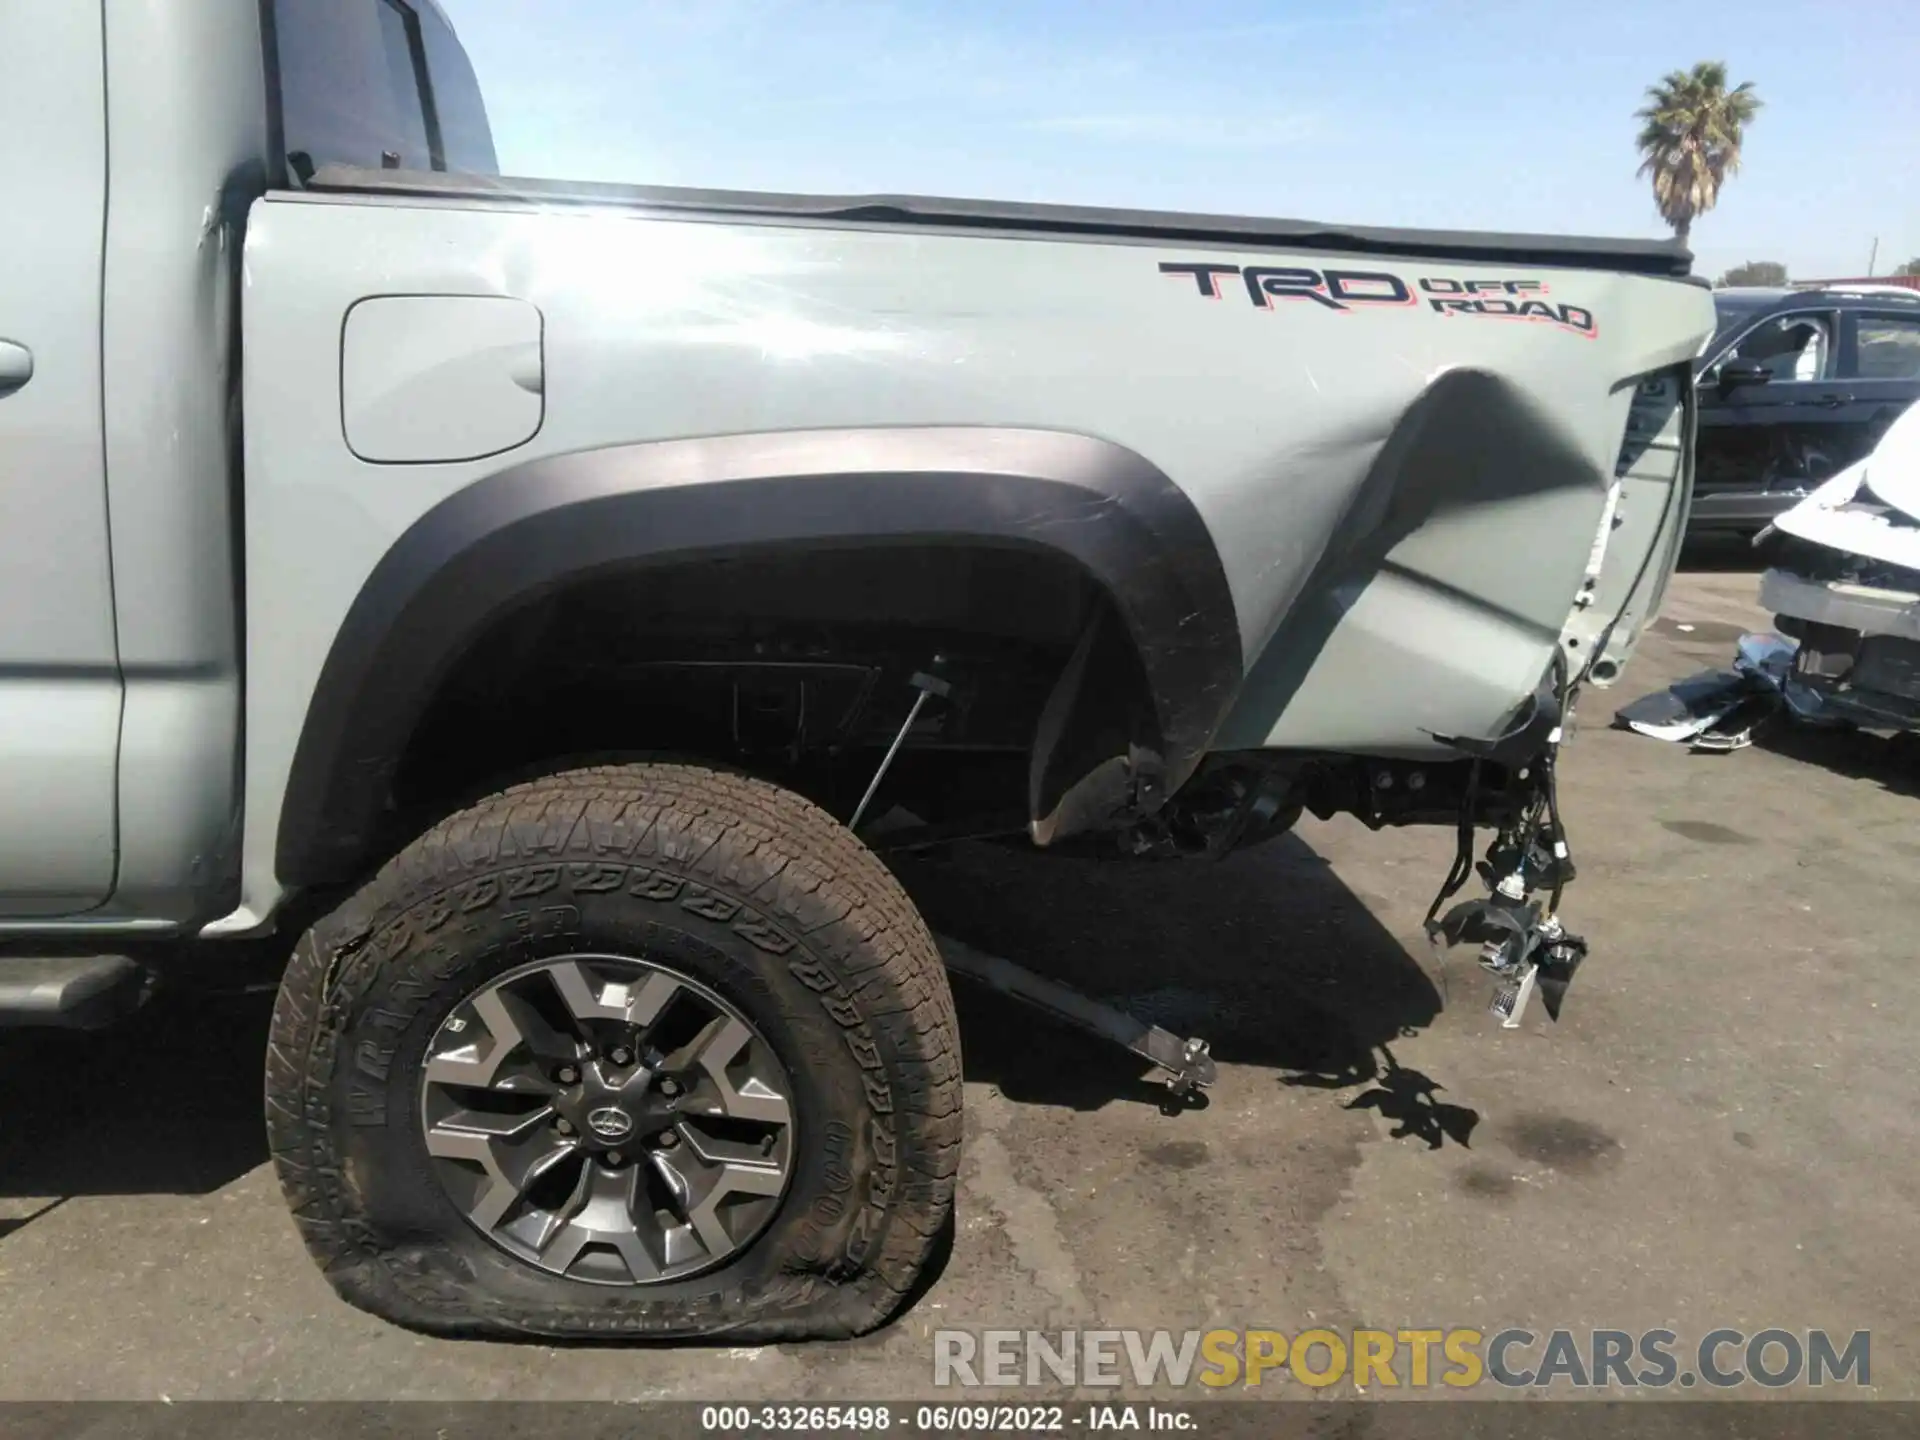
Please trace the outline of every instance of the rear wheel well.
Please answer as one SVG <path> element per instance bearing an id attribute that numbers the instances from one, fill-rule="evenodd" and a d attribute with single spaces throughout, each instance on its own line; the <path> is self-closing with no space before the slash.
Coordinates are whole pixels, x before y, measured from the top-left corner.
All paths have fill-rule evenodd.
<path id="1" fill-rule="evenodd" d="M 897 804 L 932 824 L 998 817 L 1023 823 L 1030 805 L 1029 762 L 1042 717 L 1090 627 L 1126 635 L 1104 592 L 1083 569 L 1058 552 L 1027 547 L 936 542 L 861 548 L 786 549 L 619 570 L 571 580 L 489 623 L 462 652 L 415 728 L 393 775 L 392 843 L 500 782 L 587 756 L 672 755 L 727 766 L 794 788 L 841 817 L 849 815 L 913 702 L 912 676 L 939 661 L 952 693 L 924 710 L 892 770 L 873 816 Z M 1128 732 L 1117 744 L 1154 742 L 1151 697 L 1130 643 L 1093 681 L 1103 729 Z"/>

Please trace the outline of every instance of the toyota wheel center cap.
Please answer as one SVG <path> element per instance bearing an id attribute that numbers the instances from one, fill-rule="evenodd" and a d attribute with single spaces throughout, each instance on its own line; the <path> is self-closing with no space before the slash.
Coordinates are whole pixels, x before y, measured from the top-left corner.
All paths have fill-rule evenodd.
<path id="1" fill-rule="evenodd" d="M 620 1140 L 631 1134 L 635 1127 L 633 1118 L 624 1110 L 616 1106 L 604 1106 L 593 1110 L 587 1116 L 588 1127 L 596 1136 L 609 1141 Z"/>

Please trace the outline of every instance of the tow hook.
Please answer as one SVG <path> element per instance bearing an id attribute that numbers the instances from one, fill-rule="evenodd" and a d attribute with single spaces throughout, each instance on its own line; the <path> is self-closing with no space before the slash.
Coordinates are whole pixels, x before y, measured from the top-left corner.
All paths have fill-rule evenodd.
<path id="1" fill-rule="evenodd" d="M 1520 1028 L 1533 995 L 1538 989 L 1549 1018 L 1557 1022 L 1572 977 L 1589 950 L 1584 938 L 1566 931 L 1556 915 L 1542 912 L 1538 902 L 1525 902 L 1518 873 L 1504 877 L 1489 899 L 1465 902 L 1449 911 L 1436 928 L 1450 943 L 1477 940 L 1481 943 L 1480 965 L 1498 980 L 1488 1011 L 1499 1017 L 1502 1029 Z"/>
<path id="2" fill-rule="evenodd" d="M 1454 865 L 1428 912 L 1425 926 L 1433 942 L 1480 944 L 1479 964 L 1499 981 L 1489 1007 L 1504 1029 L 1520 1028 L 1535 990 L 1539 991 L 1550 1019 L 1557 1021 L 1574 974 L 1588 954 L 1588 941 L 1565 930 L 1557 914 L 1564 888 L 1576 875 L 1558 802 L 1556 774 L 1559 750 L 1573 709 L 1574 685 L 1564 655 L 1556 655 L 1552 680 L 1554 722 L 1539 753 L 1518 769 L 1518 778 L 1527 783 L 1530 792 L 1518 811 L 1498 832 L 1477 871 L 1490 891 L 1485 898 L 1461 902 L 1440 916 L 1440 907 L 1473 875 L 1474 808 L 1482 761 L 1476 759 L 1463 803 Z M 1548 893 L 1544 902 L 1527 898 L 1541 889 Z"/>

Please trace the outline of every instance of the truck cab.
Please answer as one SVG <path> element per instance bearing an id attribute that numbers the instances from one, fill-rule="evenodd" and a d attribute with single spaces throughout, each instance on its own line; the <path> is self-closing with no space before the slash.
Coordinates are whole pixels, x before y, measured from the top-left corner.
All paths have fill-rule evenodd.
<path id="1" fill-rule="evenodd" d="M 332 4 L 319 0 L 129 6 L 23 0 L 0 13 L 0 188 L 14 214 L 40 218 L 9 227 L 0 274 L 0 469 L 6 476 L 0 555 L 0 931 L 162 933 L 220 917 L 238 904 L 243 660 L 240 346 L 242 249 L 249 206 L 305 166 L 334 163 L 491 173 L 497 168 L 483 100 L 462 47 L 435 0 Z"/>

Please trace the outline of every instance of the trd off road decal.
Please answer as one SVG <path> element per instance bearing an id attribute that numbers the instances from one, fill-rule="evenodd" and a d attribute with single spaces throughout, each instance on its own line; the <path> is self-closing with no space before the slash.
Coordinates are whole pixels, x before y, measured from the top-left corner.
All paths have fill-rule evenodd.
<path id="1" fill-rule="evenodd" d="M 1460 280 L 1425 276 L 1416 282 L 1431 309 L 1445 315 L 1462 314 L 1548 322 L 1591 339 L 1597 335 L 1597 323 L 1591 311 L 1571 304 L 1558 304 L 1539 298 L 1548 294 L 1548 286 L 1539 280 Z"/>
<path id="2" fill-rule="evenodd" d="M 1593 313 L 1579 306 L 1550 302 L 1548 285 L 1536 279 L 1460 279 L 1441 277 L 1416 277 L 1413 288 L 1397 274 L 1373 271 L 1230 265 L 1207 262 L 1159 262 L 1161 274 L 1192 279 L 1200 296 L 1217 300 L 1223 297 L 1223 281 L 1240 280 L 1253 307 L 1272 311 L 1279 301 L 1305 301 L 1341 313 L 1363 306 L 1403 308 L 1421 306 L 1444 316 L 1473 316 L 1549 323 L 1591 339 L 1598 334 Z"/>

